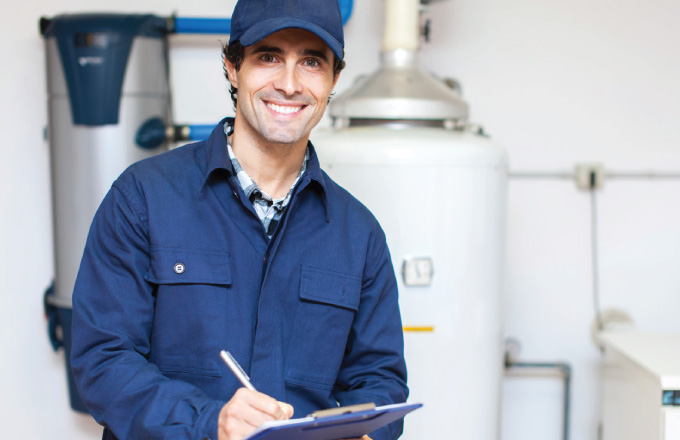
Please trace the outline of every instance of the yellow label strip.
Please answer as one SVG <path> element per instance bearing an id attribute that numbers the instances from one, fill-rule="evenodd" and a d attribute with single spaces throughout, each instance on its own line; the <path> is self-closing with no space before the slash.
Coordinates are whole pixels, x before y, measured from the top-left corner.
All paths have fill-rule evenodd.
<path id="1" fill-rule="evenodd" d="M 434 330 L 434 326 L 406 326 L 402 328 L 404 332 L 433 332 Z"/>

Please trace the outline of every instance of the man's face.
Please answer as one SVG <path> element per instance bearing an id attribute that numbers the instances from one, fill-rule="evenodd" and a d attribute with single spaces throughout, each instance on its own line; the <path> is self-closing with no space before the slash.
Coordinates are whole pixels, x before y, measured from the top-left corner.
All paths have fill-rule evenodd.
<path id="1" fill-rule="evenodd" d="M 302 140 L 306 141 L 312 128 L 319 122 L 326 108 L 328 99 L 337 80 L 333 73 L 333 53 L 327 45 L 313 33 L 300 29 L 285 29 L 270 35 L 254 45 L 245 47 L 245 55 L 239 72 L 230 63 L 226 61 L 227 72 L 232 85 L 238 89 L 236 114 L 244 123 L 240 128 L 250 131 L 249 136 L 254 140 L 275 143 L 292 144 Z"/>

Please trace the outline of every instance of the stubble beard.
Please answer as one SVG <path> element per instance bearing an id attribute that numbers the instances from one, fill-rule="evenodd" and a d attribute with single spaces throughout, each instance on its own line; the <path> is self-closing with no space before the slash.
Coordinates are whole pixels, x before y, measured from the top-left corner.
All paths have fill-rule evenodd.
<path id="1" fill-rule="evenodd" d="M 258 125 L 251 124 L 265 141 L 269 143 L 290 145 L 298 142 L 309 135 L 309 131 L 319 122 L 311 120 L 315 117 L 316 102 L 312 98 L 304 96 L 293 99 L 287 99 L 282 96 L 269 93 L 255 96 L 256 102 L 256 106 L 253 110 L 252 120 Z M 293 119 L 287 120 L 277 120 L 271 113 L 265 103 L 266 101 L 290 100 L 305 106 L 301 111 L 302 112 Z"/>
<path id="2" fill-rule="evenodd" d="M 280 122 L 268 120 L 265 119 L 261 121 L 259 132 L 262 137 L 269 143 L 282 144 L 295 144 L 308 134 L 305 130 L 306 128 L 306 124 L 295 124 L 294 126 L 289 122 Z"/>

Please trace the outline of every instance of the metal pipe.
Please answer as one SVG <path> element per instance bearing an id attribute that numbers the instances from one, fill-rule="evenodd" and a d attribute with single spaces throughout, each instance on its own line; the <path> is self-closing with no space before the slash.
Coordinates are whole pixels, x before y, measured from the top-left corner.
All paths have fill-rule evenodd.
<path id="1" fill-rule="evenodd" d="M 575 174 L 572 172 L 550 172 L 528 171 L 512 171 L 508 173 L 509 178 L 518 179 L 563 179 L 572 180 L 575 178 Z"/>
<path id="2" fill-rule="evenodd" d="M 593 303 L 597 327 L 599 331 L 603 330 L 602 314 L 600 304 L 599 273 L 598 231 L 597 208 L 597 193 L 595 187 L 594 176 L 591 180 L 590 200 L 591 198 L 591 255 L 592 271 Z"/>
<path id="3" fill-rule="evenodd" d="M 605 172 L 602 176 L 606 179 L 617 179 L 624 180 L 628 179 L 651 180 L 680 180 L 680 172 L 665 172 L 648 170 L 650 171 L 630 172 Z M 508 176 L 513 179 L 575 179 L 575 172 L 548 171 L 546 172 L 537 171 L 511 171 Z"/>
<path id="4" fill-rule="evenodd" d="M 613 172 L 604 174 L 605 178 L 610 179 L 670 179 L 668 180 L 680 179 L 680 172 L 666 172 L 646 171 L 641 172 Z"/>
<path id="5" fill-rule="evenodd" d="M 563 397 L 563 431 L 562 440 L 569 440 L 570 409 L 571 379 L 572 368 L 568 363 L 564 362 L 517 362 L 512 360 L 509 354 L 506 351 L 505 360 L 505 368 L 508 369 L 514 368 L 531 369 L 551 369 L 558 370 L 562 376 L 564 384 Z"/>

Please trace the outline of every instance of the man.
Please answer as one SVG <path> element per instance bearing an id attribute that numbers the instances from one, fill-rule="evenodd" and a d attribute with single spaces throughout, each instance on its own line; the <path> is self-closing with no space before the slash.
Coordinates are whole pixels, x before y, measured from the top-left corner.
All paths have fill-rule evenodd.
<path id="1" fill-rule="evenodd" d="M 82 398 L 97 421 L 105 426 L 104 438 L 208 438 L 226 440 L 242 439 L 263 422 L 306 415 L 320 408 L 371 402 L 381 405 L 405 401 L 408 394 L 395 278 L 384 235 L 371 213 L 321 171 L 308 135 L 322 117 L 343 63 L 343 33 L 337 0 L 240 0 L 234 10 L 229 46 L 225 51 L 225 70 L 235 95 L 236 118 L 221 121 L 208 139 L 132 165 L 113 185 L 93 220 L 74 293 L 72 367 Z M 222 348 L 230 351 L 249 375 L 258 392 L 244 389 L 218 357 Z M 397 439 L 403 426 L 399 421 L 370 434 L 374 440 Z"/>

